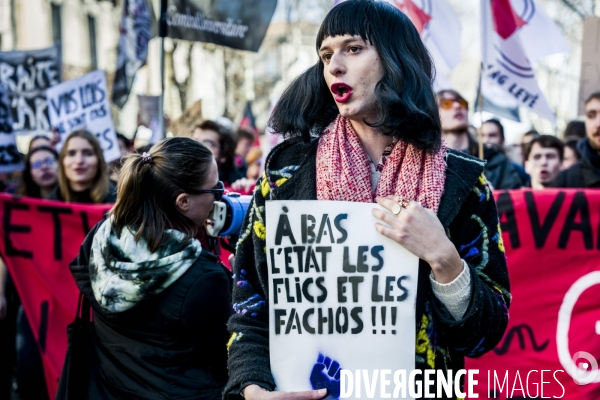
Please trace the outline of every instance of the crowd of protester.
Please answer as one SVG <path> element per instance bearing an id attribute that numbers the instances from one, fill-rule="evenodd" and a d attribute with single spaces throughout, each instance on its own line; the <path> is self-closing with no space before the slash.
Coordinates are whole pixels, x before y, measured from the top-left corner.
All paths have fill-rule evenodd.
<path id="1" fill-rule="evenodd" d="M 511 189 L 528 188 L 538 190 L 556 187 L 589 188 L 600 187 L 600 91 L 593 94 L 585 101 L 585 121 L 570 121 L 560 138 L 532 130 L 524 133 L 516 151 L 514 145 L 506 146 L 503 124 L 497 119 L 487 120 L 477 129 L 470 125 L 468 117 L 468 103 L 457 91 L 446 90 L 436 93 L 443 136 L 450 148 L 479 157 L 479 137 L 483 142 L 483 156 L 486 160 L 485 175 L 493 189 Z M 148 145 L 135 149 L 132 140 L 118 133 L 118 140 L 123 158 L 109 163 L 105 162 L 100 145 L 94 135 L 84 130 L 71 132 L 57 153 L 56 138 L 53 134 L 32 137 L 24 160 L 24 170 L 15 178 L 8 175 L 1 176 L 2 191 L 35 198 L 82 203 L 114 203 L 116 199 L 116 187 L 126 154 L 134 152 L 147 154 L 152 146 Z M 16 388 L 21 399 L 47 399 L 40 355 L 17 294 L 4 265 L 0 265 L 0 353 L 11 355 L 0 359 L 0 398 L 8 398 L 8 393 Z M 188 132 L 189 137 L 202 144 L 212 153 L 217 166 L 218 178 L 227 190 L 250 195 L 260 175 L 263 155 L 255 132 L 241 127 L 236 132 L 230 127 L 215 121 L 206 120 Z"/>
<path id="2" fill-rule="evenodd" d="M 479 153 L 479 138 L 483 144 L 483 157 L 486 161 L 485 174 L 491 187 L 495 189 L 509 189 L 530 188 L 536 190 L 550 188 L 600 188 L 600 92 L 593 93 L 585 100 L 585 121 L 574 120 L 568 123 L 560 138 L 556 136 L 529 130 L 523 134 L 519 144 L 511 146 L 505 145 L 504 127 L 498 119 L 490 119 L 483 122 L 478 130 L 470 124 L 468 118 L 469 104 L 458 92 L 452 90 L 444 90 L 437 93 L 437 98 L 442 126 L 442 134 L 450 148 L 478 157 Z"/>
<path id="3" fill-rule="evenodd" d="M 151 145 L 136 147 L 133 141 L 121 133 L 116 133 L 122 158 L 106 163 L 100 144 L 94 135 L 82 129 L 68 135 L 58 152 L 56 148 L 59 136 L 49 131 L 47 135 L 37 135 L 31 138 L 27 152 L 24 156 L 24 170 L 17 173 L 0 175 L 0 191 L 28 197 L 76 203 L 115 203 L 117 183 L 123 167 L 123 162 L 128 154 L 150 152 Z M 48 398 L 40 354 L 37 345 L 15 288 L 5 266 L 0 259 L 0 355 L 0 399 L 17 398 L 23 400 L 33 399 L 40 400 Z M 207 120 L 190 130 L 189 137 L 203 144 L 213 155 L 218 167 L 218 179 L 223 182 L 227 190 L 250 195 L 261 172 L 260 168 L 262 156 L 257 135 L 249 129 L 240 128 L 236 133 L 229 127 L 214 121 Z M 227 254 L 216 248 L 212 249 L 226 258 Z M 202 236 L 201 240 L 204 246 L 207 239 Z"/>

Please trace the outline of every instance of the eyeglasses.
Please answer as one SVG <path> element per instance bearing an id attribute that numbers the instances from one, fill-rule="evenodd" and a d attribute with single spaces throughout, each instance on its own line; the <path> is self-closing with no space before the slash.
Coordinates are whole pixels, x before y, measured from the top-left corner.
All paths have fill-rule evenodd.
<path id="1" fill-rule="evenodd" d="M 441 99 L 439 105 L 441 109 L 448 110 L 452 108 L 455 101 L 459 104 L 462 109 L 468 110 L 468 102 L 465 100 L 461 98 L 443 98 L 445 99 Z"/>
<path id="2" fill-rule="evenodd" d="M 219 181 L 214 189 L 196 190 L 194 189 L 186 190 L 187 193 L 192 194 L 198 194 L 213 193 L 215 200 L 216 201 L 220 201 L 224 195 L 225 191 L 224 185 L 222 181 Z"/>
<path id="3" fill-rule="evenodd" d="M 42 168 L 42 166 L 53 166 L 56 161 L 56 159 L 49 157 L 43 160 L 37 161 L 31 163 L 31 169 L 35 170 L 38 169 Z"/>

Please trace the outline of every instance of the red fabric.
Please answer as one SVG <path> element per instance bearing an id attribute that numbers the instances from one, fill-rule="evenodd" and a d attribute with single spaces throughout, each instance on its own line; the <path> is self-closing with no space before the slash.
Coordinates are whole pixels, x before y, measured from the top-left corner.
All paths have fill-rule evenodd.
<path id="1" fill-rule="evenodd" d="M 396 7 L 400 9 L 404 13 L 408 16 L 415 26 L 420 35 L 422 33 L 425 27 L 432 18 L 431 16 L 426 13 L 420 8 L 411 0 L 402 0 L 404 1 L 395 0 Z"/>
<path id="2" fill-rule="evenodd" d="M 478 384 L 474 386 L 481 399 L 488 399 L 487 392 L 494 382 L 494 370 L 501 383 L 508 372 L 508 390 L 498 391 L 498 399 L 517 398 L 528 398 L 527 390 L 531 397 L 535 396 L 536 385 L 541 385 L 541 370 L 545 370 L 543 397 L 585 400 L 600 399 L 600 383 L 577 385 L 567 372 L 554 372 L 560 370 L 567 371 L 568 365 L 576 352 L 585 351 L 596 360 L 600 359 L 600 306 L 600 190 L 548 190 L 540 191 L 518 190 L 507 192 L 495 192 L 506 251 L 512 296 L 509 325 L 504 337 L 496 348 L 479 359 L 466 359 L 467 369 L 479 369 Z M 564 359 L 559 359 L 559 350 L 564 351 Z M 577 365 L 588 361 L 578 357 Z M 536 397 L 543 398 L 540 392 Z"/>
<path id="3" fill-rule="evenodd" d="M 370 167 L 370 162 L 350 121 L 339 115 L 330 128 L 325 131 L 319 141 L 317 152 L 317 199 L 322 200 L 329 200 L 363 202 L 373 202 Z M 446 165 L 445 161 L 446 145 L 443 139 L 441 148 L 436 154 L 429 154 L 401 141 L 395 145 L 384 167 L 376 189 L 376 196 L 399 195 L 409 200 L 414 200 L 437 213 L 444 186 Z"/>
<path id="4" fill-rule="evenodd" d="M 496 32 L 505 40 L 515 33 L 519 28 L 527 24 L 515 11 L 511 4 L 510 0 L 487 0 L 491 2 L 491 7 L 493 16 L 493 20 Z"/>
<path id="5" fill-rule="evenodd" d="M 556 190 L 539 191 L 523 190 L 495 192 L 506 251 L 513 298 L 508 329 L 496 350 L 476 359 L 467 359 L 467 369 L 480 369 L 474 388 L 480 399 L 487 399 L 489 369 L 492 384 L 495 371 L 501 382 L 507 372 L 510 391 L 515 386 L 514 397 L 523 396 L 517 372 L 523 387 L 527 385 L 531 395 L 535 395 L 535 383 L 541 384 L 541 370 L 546 370 L 544 377 L 544 396 L 571 399 L 594 400 L 600 398 L 600 383 L 577 385 L 566 372 L 555 372 L 568 369 L 559 361 L 559 348 L 566 349 L 567 361 L 581 350 L 590 353 L 596 361 L 600 358 L 600 337 L 597 327 L 600 320 L 600 261 L 600 190 Z M 0 194 L 0 251 L 18 290 L 35 338 L 40 344 L 47 384 L 51 399 L 55 393 L 66 350 L 66 326 L 74 319 L 78 291 L 67 266 L 77 253 L 86 231 L 99 221 L 110 205 L 81 205 L 22 198 L 16 199 L 9 195 Z M 510 395 L 505 388 L 497 399 L 505 399 Z M 490 232 L 490 245 L 497 245 Z M 587 360 L 579 358 L 577 365 Z M 527 374 L 532 371 L 527 384 Z"/>
<path id="6" fill-rule="evenodd" d="M 88 230 L 101 220 L 104 214 L 113 205 L 84 205 L 25 198 L 17 199 L 7 194 L 0 194 L 0 220 L 4 222 L 0 226 L 0 251 L 17 289 L 28 320 L 40 349 L 49 396 L 54 399 L 67 347 L 66 326 L 74 320 L 79 291 L 68 268 L 69 263 L 75 258 Z"/>

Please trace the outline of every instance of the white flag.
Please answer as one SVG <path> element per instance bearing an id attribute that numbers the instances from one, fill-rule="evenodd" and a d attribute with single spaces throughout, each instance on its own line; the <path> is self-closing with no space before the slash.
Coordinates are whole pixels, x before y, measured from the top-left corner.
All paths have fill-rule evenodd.
<path id="1" fill-rule="evenodd" d="M 516 105 L 526 108 L 555 123 L 555 116 L 538 85 L 533 72 L 532 63 L 542 57 L 559 52 L 568 52 L 570 47 L 554 23 L 534 0 L 482 0 L 482 60 L 484 66 L 482 84 L 483 93 L 488 94 L 500 89 L 515 101 Z M 486 97 L 493 102 L 493 98 Z"/>
<path id="2" fill-rule="evenodd" d="M 436 80 L 434 84 L 436 90 L 452 88 L 449 79 L 449 75 L 453 68 L 459 64 L 461 59 L 461 25 L 458 17 L 450 5 L 444 0 L 387 0 L 397 7 L 409 17 L 419 32 L 433 59 L 436 71 Z"/>
<path id="3" fill-rule="evenodd" d="M 461 59 L 461 25 L 458 17 L 446 0 L 385 0 L 408 16 L 418 30 L 423 42 L 431 54 L 436 71 L 436 80 L 434 84 L 435 90 L 447 89 L 451 88 L 449 77 L 451 70 L 459 64 Z M 344 0 L 334 0 L 334 6 L 342 2 Z"/>

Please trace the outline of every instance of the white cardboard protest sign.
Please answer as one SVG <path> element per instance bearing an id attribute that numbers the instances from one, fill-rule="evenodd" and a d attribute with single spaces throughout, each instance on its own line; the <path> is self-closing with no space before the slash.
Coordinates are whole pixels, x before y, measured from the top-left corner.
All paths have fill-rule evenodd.
<path id="1" fill-rule="evenodd" d="M 269 274 L 269 332 L 271 369 L 279 391 L 301 391 L 325 387 L 331 392 L 339 389 L 340 370 L 368 370 L 406 370 L 408 375 L 415 367 L 415 314 L 418 273 L 418 258 L 392 240 L 378 233 L 375 228 L 376 219 L 370 212 L 377 204 L 328 201 L 266 201 L 267 254 Z M 376 380 L 375 393 L 380 394 L 380 379 Z"/>
<path id="2" fill-rule="evenodd" d="M 96 135 L 102 148 L 106 162 L 118 159 L 121 155 L 111 114 L 105 74 L 103 70 L 96 70 L 78 78 L 50 87 L 47 91 L 47 98 L 49 106 L 49 116 L 52 127 L 56 127 L 62 140 L 56 147 L 60 149 L 69 133 L 79 129 L 85 129 Z"/>

